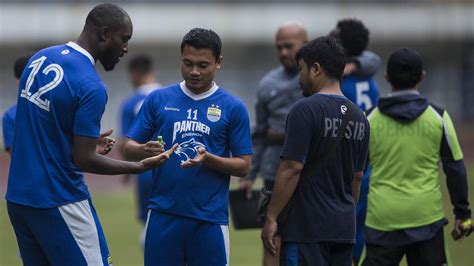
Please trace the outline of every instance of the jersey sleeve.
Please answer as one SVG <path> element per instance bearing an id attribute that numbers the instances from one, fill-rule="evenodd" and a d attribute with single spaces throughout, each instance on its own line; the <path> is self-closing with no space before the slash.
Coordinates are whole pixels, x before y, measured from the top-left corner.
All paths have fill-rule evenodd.
<path id="1" fill-rule="evenodd" d="M 362 54 L 355 58 L 359 65 L 359 67 L 355 73 L 354 74 L 362 76 L 374 76 L 381 64 L 381 62 L 380 57 L 376 54 L 370 51 L 364 51 Z"/>
<path id="2" fill-rule="evenodd" d="M 4 149 L 6 150 L 10 150 L 13 142 L 14 126 L 14 117 L 12 117 L 7 113 L 6 112 L 3 116 L 2 121 L 4 144 Z"/>
<path id="3" fill-rule="evenodd" d="M 281 154 L 281 157 L 297 161 L 303 163 L 306 161 L 309 148 L 314 132 L 314 121 L 317 121 L 312 115 L 311 108 L 303 101 L 296 104 L 290 111 L 287 117 L 286 128 L 286 133 L 285 140 Z"/>
<path id="4" fill-rule="evenodd" d="M 233 109 L 231 115 L 231 120 L 229 130 L 229 135 L 230 149 L 233 156 L 248 155 L 252 154 L 252 144 L 251 137 L 250 124 L 248 112 L 246 108 L 243 103 L 239 101 L 237 105 Z"/>
<path id="5" fill-rule="evenodd" d="M 463 154 L 457 138 L 456 132 L 452 121 L 447 111 L 444 111 L 442 117 L 444 121 L 444 126 L 443 124 L 444 130 L 441 145 L 441 150 L 440 150 L 442 161 L 450 160 L 457 161 L 463 159 Z"/>
<path id="6" fill-rule="evenodd" d="M 126 136 L 140 143 L 144 143 L 150 140 L 153 136 L 157 128 L 156 121 L 156 117 L 157 115 L 155 111 L 159 108 L 155 106 L 155 101 L 154 94 L 150 94 L 145 100 L 138 114 L 134 120 Z"/>
<path id="7" fill-rule="evenodd" d="M 74 128 L 73 130 L 74 134 L 86 137 L 97 138 L 100 136 L 100 124 L 102 116 L 104 112 L 107 101 L 107 92 L 102 82 L 94 81 L 82 85 L 78 94 L 78 104 L 74 119 Z"/>

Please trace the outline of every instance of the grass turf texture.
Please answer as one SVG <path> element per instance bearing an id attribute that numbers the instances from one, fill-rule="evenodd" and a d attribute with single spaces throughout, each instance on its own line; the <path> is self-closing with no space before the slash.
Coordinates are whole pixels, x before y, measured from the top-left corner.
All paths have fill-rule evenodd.
<path id="1" fill-rule="evenodd" d="M 137 220 L 135 216 L 135 207 L 134 199 L 131 188 L 114 191 L 102 192 L 95 191 L 92 196 L 93 201 L 105 232 L 114 265 L 123 265 L 128 266 L 143 265 L 143 259 L 139 243 L 139 235 L 142 226 Z M 231 251 L 231 258 L 230 265 L 237 266 L 254 266 L 261 265 L 262 250 L 259 230 L 254 230 L 234 231 L 231 225 L 230 231 Z M 0 206 L 0 266 L 12 266 L 21 265 L 21 261 L 18 257 L 18 250 L 15 237 L 7 214 L 5 200 Z M 449 237 L 448 244 L 453 265 L 460 266 L 467 266 L 474 265 L 474 257 L 473 253 L 474 241 L 474 234 L 461 243 L 455 242 Z M 444 196 L 445 212 L 448 216 L 450 223 L 445 229 L 446 233 L 452 231 L 452 209 L 446 189 L 445 183 L 445 178 L 441 176 L 441 182 Z M 471 209 L 474 205 L 474 170 L 472 167 L 469 172 L 470 197 Z"/>

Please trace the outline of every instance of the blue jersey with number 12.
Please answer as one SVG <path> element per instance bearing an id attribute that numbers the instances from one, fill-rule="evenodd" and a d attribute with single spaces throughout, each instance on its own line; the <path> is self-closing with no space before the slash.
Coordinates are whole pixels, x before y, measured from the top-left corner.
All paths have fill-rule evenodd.
<path id="1" fill-rule="evenodd" d="M 73 135 L 96 138 L 100 135 L 100 122 L 107 100 L 106 88 L 94 68 L 94 60 L 88 52 L 76 44 L 71 42 L 65 45 L 54 46 L 42 50 L 32 56 L 20 79 L 17 111 L 11 162 L 6 199 L 14 203 L 41 208 L 51 208 L 89 198 L 89 193 L 81 171 L 73 164 Z"/>
<path id="2" fill-rule="evenodd" d="M 230 176 L 205 165 L 201 165 L 189 168 L 181 168 L 180 164 L 185 161 L 194 158 L 199 147 L 203 146 L 212 154 L 223 157 L 250 155 L 252 151 L 248 113 L 242 101 L 215 85 L 207 92 L 197 95 L 188 90 L 183 82 L 153 92 L 147 97 L 128 135 L 131 138 L 141 143 L 147 142 L 155 135 L 162 135 L 167 149 L 178 142 L 178 147 L 174 154 L 161 166 L 155 169 L 153 185 L 149 201 L 149 208 L 170 214 L 197 219 L 219 224 L 228 224 L 228 191 Z"/>

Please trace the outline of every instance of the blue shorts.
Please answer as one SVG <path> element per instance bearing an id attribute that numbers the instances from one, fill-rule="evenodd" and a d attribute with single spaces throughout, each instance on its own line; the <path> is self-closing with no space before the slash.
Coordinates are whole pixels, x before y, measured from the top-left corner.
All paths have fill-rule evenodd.
<path id="1" fill-rule="evenodd" d="M 146 221 L 147 217 L 147 208 L 149 196 L 152 185 L 153 178 L 152 177 L 152 171 L 148 171 L 136 176 L 136 185 L 138 212 L 138 217 L 143 223 L 143 225 Z"/>
<path id="2" fill-rule="evenodd" d="M 107 265 L 111 264 L 110 256 L 104 235 L 96 213 L 92 203 L 88 200 L 68 204 L 54 208 L 43 209 L 7 202 L 8 213 L 15 232 L 20 252 L 24 265 L 66 265 L 70 266 L 81 265 Z"/>
<path id="3" fill-rule="evenodd" d="M 171 265 L 176 266 L 221 266 L 228 265 L 229 261 L 229 236 L 228 225 L 223 225 L 215 224 L 200 220 L 167 214 L 150 209 L 146 228 L 145 251 L 145 266 L 167 266 Z"/>
<path id="4" fill-rule="evenodd" d="M 329 266 L 333 265 L 340 266 L 352 266 L 352 252 L 353 244 L 347 243 L 321 242 L 309 243 L 284 242 L 280 252 L 280 266 Z"/>

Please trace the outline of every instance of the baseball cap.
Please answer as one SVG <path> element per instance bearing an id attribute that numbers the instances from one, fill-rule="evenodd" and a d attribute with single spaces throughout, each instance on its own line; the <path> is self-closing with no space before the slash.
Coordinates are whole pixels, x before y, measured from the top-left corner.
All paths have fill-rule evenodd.
<path id="1" fill-rule="evenodd" d="M 402 48 L 393 52 L 389 57 L 386 70 L 388 75 L 396 75 L 403 74 L 420 75 L 423 71 L 423 63 L 419 54 L 414 49 L 406 48 Z"/>

